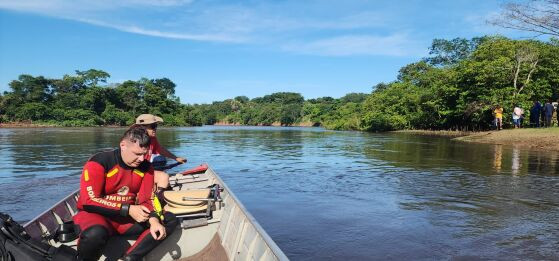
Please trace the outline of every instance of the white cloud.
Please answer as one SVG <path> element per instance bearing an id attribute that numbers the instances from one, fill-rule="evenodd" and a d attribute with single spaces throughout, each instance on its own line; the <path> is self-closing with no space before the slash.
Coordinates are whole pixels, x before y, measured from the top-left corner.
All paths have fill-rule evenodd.
<path id="1" fill-rule="evenodd" d="M 104 2 L 117 4 L 127 6 L 137 5 L 154 6 L 180 6 L 189 4 L 193 2 L 193 0 L 121 0 L 117 1 L 111 0 L 104 0 Z"/>
<path id="2" fill-rule="evenodd" d="M 88 19 L 78 19 L 78 21 L 84 22 L 90 24 L 111 28 L 122 31 L 126 32 L 133 33 L 150 36 L 166 38 L 177 39 L 190 40 L 203 41 L 226 42 L 236 42 L 238 43 L 246 41 L 242 38 L 229 35 L 211 34 L 191 34 L 185 33 L 169 32 L 157 30 L 153 30 L 142 28 L 137 26 L 129 25 L 125 25 L 111 24 L 99 21 L 92 20 Z"/>
<path id="3" fill-rule="evenodd" d="M 317 40 L 312 42 L 304 43 L 293 43 L 283 46 L 284 50 L 297 53 L 330 56 L 368 55 L 401 56 L 418 56 L 425 55 L 426 50 L 421 50 L 416 46 L 424 46 L 410 39 L 406 34 L 401 33 L 387 36 L 359 35 L 347 35 Z"/>
<path id="4" fill-rule="evenodd" d="M 144 6 L 153 7 L 174 7 L 187 5 L 193 2 L 193 0 L 120 0 L 116 1 L 112 0 L 97 0 L 93 1 L 85 0 L 20 0 L 16 1 L 10 0 L 0 0 L 0 8 L 19 11 L 42 13 L 51 12 L 62 13 L 66 10 L 69 12 L 77 10 L 88 10 L 92 11 L 99 10 L 107 10 L 128 7 L 140 7 Z"/>
<path id="5" fill-rule="evenodd" d="M 192 33 L 168 30 L 149 29 L 145 26 L 135 25 L 136 21 L 129 22 L 117 21 L 110 12 L 118 12 L 118 9 L 129 8 L 138 8 L 142 6 L 147 6 L 167 8 L 186 5 L 192 2 L 192 0 L 121 0 L 117 1 L 101 0 L 93 1 L 77 0 L 73 1 L 63 0 L 53 0 L 49 1 L 39 0 L 26 0 L 20 1 L 0 0 L 0 8 L 23 12 L 28 12 L 81 22 L 85 23 L 114 29 L 126 32 L 157 37 L 201 41 L 224 42 L 243 42 L 243 37 L 218 32 L 216 33 Z M 160 27 L 154 23 L 153 27 Z"/>
<path id="6" fill-rule="evenodd" d="M 388 18 L 380 12 L 354 9 L 340 13 L 336 12 L 336 6 L 329 7 L 327 11 L 307 15 L 302 9 L 310 9 L 325 6 L 321 3 L 280 2 L 263 4 L 259 3 L 250 5 L 209 2 L 195 2 L 191 0 L 75 0 L 0 0 L 0 8 L 72 20 L 109 28 L 125 32 L 156 37 L 201 41 L 265 45 L 274 48 L 303 54 L 340 56 L 351 55 L 384 55 L 397 56 L 414 55 L 420 53 L 406 34 L 394 34 L 386 36 L 378 36 L 367 34 L 375 29 L 390 30 L 387 24 Z M 325 38 L 325 34 L 333 33 L 343 36 Z M 294 42 L 288 39 L 301 39 Z"/>

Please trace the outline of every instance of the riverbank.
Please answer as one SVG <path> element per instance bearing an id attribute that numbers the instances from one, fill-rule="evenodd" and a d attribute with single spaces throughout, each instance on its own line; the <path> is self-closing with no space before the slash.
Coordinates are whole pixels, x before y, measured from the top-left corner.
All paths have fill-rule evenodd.
<path id="1" fill-rule="evenodd" d="M 56 124 L 40 122 L 39 123 L 23 122 L 11 122 L 7 123 L 0 123 L 0 128 L 37 128 L 54 127 L 52 128 L 61 127 L 59 128 L 68 127 L 117 127 L 115 128 L 121 127 L 125 127 L 127 126 L 111 125 L 103 125 L 81 126 L 65 126 Z M 315 127 L 312 122 L 303 122 L 297 123 L 287 126 L 281 125 L 281 122 L 275 122 L 268 126 L 279 127 Z M 217 126 L 254 126 L 252 125 L 245 125 L 237 123 L 231 123 L 220 121 L 212 125 Z M 162 125 L 165 127 L 196 127 L 194 126 L 178 126 Z M 255 125 L 258 126 L 267 126 L 265 125 Z"/>
<path id="2" fill-rule="evenodd" d="M 526 129 L 510 129 L 498 131 L 491 131 L 474 133 L 469 135 L 455 138 L 453 139 L 459 141 L 479 143 L 511 145 L 535 149 L 554 151 L 559 151 L 559 128 L 528 128 Z"/>
<path id="3" fill-rule="evenodd" d="M 283 127 L 315 127 L 315 125 L 311 122 L 301 122 L 295 123 L 291 125 L 287 126 L 283 125 L 279 122 L 274 122 L 270 125 L 261 125 L 263 124 L 257 125 L 246 125 L 238 123 L 229 123 L 225 121 L 219 121 L 212 125 L 217 126 L 264 126 Z"/>
<path id="4" fill-rule="evenodd" d="M 459 137 L 466 136 L 474 134 L 474 132 L 460 131 L 437 130 L 399 130 L 397 131 L 392 131 L 395 133 L 404 133 L 421 135 L 432 136 L 457 137 Z"/>
<path id="5" fill-rule="evenodd" d="M 19 122 L 12 122 L 8 123 L 0 123 L 0 128 L 34 128 L 53 127 L 60 127 L 58 126 L 53 124 L 41 123 L 20 122 Z"/>
<path id="6" fill-rule="evenodd" d="M 456 131 L 444 131 L 422 130 L 407 130 L 393 131 L 396 133 L 405 133 L 430 136 L 442 136 L 451 138 L 454 140 L 466 142 L 518 146 L 533 149 L 553 151 L 559 151 L 559 128 L 540 128 L 536 129 L 532 128 L 528 128 L 524 129 L 509 129 L 497 131 L 472 132 Z"/>

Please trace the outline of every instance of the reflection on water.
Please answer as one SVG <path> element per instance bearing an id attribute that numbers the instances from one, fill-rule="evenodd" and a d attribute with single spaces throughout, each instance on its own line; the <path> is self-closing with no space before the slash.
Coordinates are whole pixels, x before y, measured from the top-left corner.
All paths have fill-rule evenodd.
<path id="1" fill-rule="evenodd" d="M 189 164 L 179 167 L 176 171 L 204 162 L 210 163 L 234 191 L 255 217 L 289 257 L 295 260 L 429 260 L 452 259 L 531 260 L 554 259 L 559 237 L 558 215 L 559 199 L 559 154 L 550 152 L 526 150 L 502 145 L 486 145 L 459 143 L 446 138 L 408 135 L 326 131 L 321 129 L 304 128 L 200 127 L 157 130 L 160 142 L 178 155 L 189 157 Z M 7 211 L 20 220 L 28 220 L 77 188 L 82 165 L 93 152 L 115 146 L 124 128 L 85 128 L 81 129 L 0 129 L 0 197 L 3 201 L 0 211 Z"/>
<path id="2" fill-rule="evenodd" d="M 494 157 L 494 168 L 497 174 L 501 172 L 502 164 L 502 149 L 503 151 L 502 145 L 498 144 L 499 145 L 494 145 L 495 154 Z"/>
<path id="3" fill-rule="evenodd" d="M 518 175 L 521 166 L 520 159 L 520 150 L 519 148 L 515 146 L 512 150 L 512 162 L 511 169 L 512 175 Z"/>

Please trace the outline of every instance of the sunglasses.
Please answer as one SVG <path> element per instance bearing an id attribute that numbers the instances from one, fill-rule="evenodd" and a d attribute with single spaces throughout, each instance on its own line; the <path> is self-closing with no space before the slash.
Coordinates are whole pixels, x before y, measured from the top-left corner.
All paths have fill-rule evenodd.
<path id="1" fill-rule="evenodd" d="M 157 124 L 155 123 L 154 123 L 147 125 L 147 128 L 150 129 L 156 130 L 157 128 Z"/>

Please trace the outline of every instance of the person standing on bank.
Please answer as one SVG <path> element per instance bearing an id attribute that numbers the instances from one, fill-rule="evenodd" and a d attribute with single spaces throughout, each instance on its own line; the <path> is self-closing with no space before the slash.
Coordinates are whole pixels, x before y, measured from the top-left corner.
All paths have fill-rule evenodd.
<path id="1" fill-rule="evenodd" d="M 549 100 L 544 106 L 545 119 L 546 127 L 551 127 L 552 123 L 552 119 L 553 113 L 555 109 L 552 103 L 551 104 L 551 100 Z"/>
<path id="2" fill-rule="evenodd" d="M 74 222 L 78 225 L 81 230 L 77 246 L 78 260 L 98 260 L 102 254 L 102 250 L 107 243 L 110 237 L 116 234 L 133 235 L 139 235 L 136 241 L 126 252 L 120 260 L 140 260 L 174 231 L 178 224 L 177 218 L 171 213 L 164 213 L 162 217 L 155 213 L 152 198 L 152 194 L 154 173 L 152 165 L 144 158 L 150 143 L 150 139 L 144 127 L 136 126 L 127 130 L 121 138 L 118 149 L 96 154 L 87 161 L 83 169 L 80 184 L 80 192 L 77 205 L 79 211 L 73 218 Z"/>
<path id="3" fill-rule="evenodd" d="M 524 111 L 523 113 L 523 109 L 521 109 L 518 105 L 514 107 L 512 116 L 514 127 L 515 128 L 520 128 L 521 126 L 521 121 L 523 117 Z"/>
<path id="4" fill-rule="evenodd" d="M 559 128 L 559 100 L 556 107 L 556 115 L 558 126 Z"/>
<path id="5" fill-rule="evenodd" d="M 538 128 L 540 127 L 540 116 L 542 108 L 542 106 L 540 102 L 538 101 L 534 101 L 534 104 L 530 111 L 530 122 L 531 126 Z"/>
<path id="6" fill-rule="evenodd" d="M 498 104 L 497 105 L 494 111 L 495 121 L 495 125 L 496 123 L 497 130 L 501 130 L 502 128 L 503 109 L 499 104 Z"/>
<path id="7" fill-rule="evenodd" d="M 148 152 L 144 158 L 152 163 L 154 158 L 160 155 L 174 160 L 181 163 L 187 163 L 187 158 L 178 157 L 160 145 L 157 139 L 156 134 L 158 124 L 163 122 L 163 118 L 150 114 L 142 114 L 136 118 L 135 124 L 143 126 L 146 129 L 151 141 Z M 169 175 L 163 171 L 155 170 L 155 174 L 154 178 L 156 187 L 156 191 L 161 191 L 159 190 L 166 189 L 169 185 Z"/>

